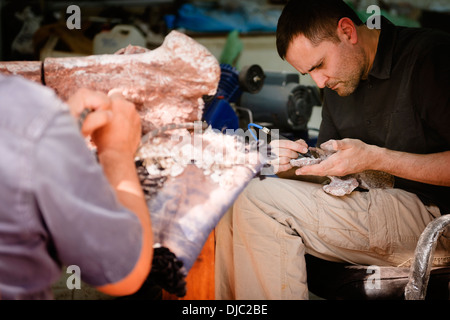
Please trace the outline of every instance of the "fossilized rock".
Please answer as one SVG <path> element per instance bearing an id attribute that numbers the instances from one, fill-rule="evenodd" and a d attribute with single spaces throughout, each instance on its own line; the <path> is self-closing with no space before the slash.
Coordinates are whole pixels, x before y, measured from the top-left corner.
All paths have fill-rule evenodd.
<path id="1" fill-rule="evenodd" d="M 343 196 L 350 193 L 358 187 L 368 190 L 376 188 L 392 188 L 394 184 L 394 177 L 386 172 L 371 170 L 367 170 L 360 173 L 352 174 L 341 177 L 329 176 L 330 182 L 323 186 L 323 190 L 328 193 L 337 196 Z M 320 163 L 321 162 L 326 159 L 334 153 L 334 151 L 330 151 L 317 148 L 310 148 L 312 157 L 301 157 L 291 160 L 290 162 L 293 167 L 301 167 Z"/>
<path id="2" fill-rule="evenodd" d="M 115 54 L 95 55 L 90 56 L 47 58 L 42 62 L 15 61 L 11 62 L 0 62 L 0 73 L 20 75 L 35 81 L 40 82 L 55 90 L 59 97 L 65 100 L 78 89 L 83 87 L 107 93 L 112 90 L 118 91 L 127 99 L 135 104 L 143 121 L 143 133 L 166 124 L 189 122 L 200 120 L 203 112 L 204 103 L 202 96 L 215 95 L 220 77 L 220 66 L 216 58 L 203 46 L 188 36 L 178 31 L 172 31 L 166 36 L 162 45 L 154 50 L 149 50 L 144 48 L 130 47 L 124 48 Z"/>
<path id="3" fill-rule="evenodd" d="M 145 125 L 152 124 L 156 127 L 171 123 L 191 122 L 201 119 L 204 103 L 202 97 L 206 95 L 215 95 L 220 77 L 220 66 L 217 60 L 207 49 L 185 34 L 173 30 L 166 37 L 162 45 L 156 49 L 135 53 L 124 50 L 123 54 L 96 55 L 84 57 L 54 58 L 47 58 L 44 62 L 44 76 L 46 85 L 53 88 L 61 98 L 66 99 L 80 87 L 87 87 L 91 89 L 107 92 L 113 89 L 121 93 L 125 98 L 134 103 L 139 111 Z M 144 132 L 149 131 L 145 126 Z"/>
<path id="4" fill-rule="evenodd" d="M 24 77 L 35 82 L 42 83 L 42 62 L 38 61 L 13 61 L 9 62 L 0 62 L 0 73 L 8 75 L 19 75 Z"/>

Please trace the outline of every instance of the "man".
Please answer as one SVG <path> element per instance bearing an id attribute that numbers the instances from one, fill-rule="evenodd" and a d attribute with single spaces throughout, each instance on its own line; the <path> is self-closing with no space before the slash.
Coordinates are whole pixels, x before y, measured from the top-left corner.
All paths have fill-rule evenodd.
<path id="1" fill-rule="evenodd" d="M 110 96 L 82 88 L 65 103 L 58 99 L 52 90 L 19 77 L 0 75 L 0 178 L 0 299 L 53 299 L 51 285 L 60 278 L 62 266 L 76 266 L 82 280 L 104 293 L 117 296 L 130 295 L 139 289 L 150 271 L 153 245 L 150 217 L 134 164 L 134 156 L 141 137 L 140 119 L 133 104 L 116 95 Z M 85 108 L 94 110 L 86 118 L 81 131 L 86 136 L 90 136 L 97 149 L 99 164 L 88 148 L 72 113 L 77 119 Z"/>
<path id="2" fill-rule="evenodd" d="M 448 59 L 450 48 L 450 35 L 429 30 L 397 27 L 382 17 L 380 29 L 369 29 L 342 0 L 291 0 L 284 8 L 277 25 L 277 47 L 279 55 L 303 74 L 309 74 L 320 88 L 324 88 L 324 99 L 318 145 L 337 152 L 319 164 L 293 169 L 289 162 L 308 150 L 305 141 L 278 141 L 272 143 L 279 157 L 276 167 L 279 177 L 252 181 L 216 228 L 216 298 L 221 299 L 308 299 L 308 291 L 304 254 L 308 253 L 326 260 L 371 265 L 406 266 L 410 265 L 419 236 L 428 223 L 442 214 L 450 213 L 450 63 Z M 365 170 L 380 170 L 395 176 L 395 187 L 388 189 L 373 189 L 367 192 L 354 191 L 349 196 L 337 197 L 324 193 L 321 184 L 306 181 L 317 177 L 340 176 L 361 172 Z M 437 245 L 435 263 L 450 264 L 450 241 L 444 237 Z M 292 173 L 296 179 L 286 179 Z"/>

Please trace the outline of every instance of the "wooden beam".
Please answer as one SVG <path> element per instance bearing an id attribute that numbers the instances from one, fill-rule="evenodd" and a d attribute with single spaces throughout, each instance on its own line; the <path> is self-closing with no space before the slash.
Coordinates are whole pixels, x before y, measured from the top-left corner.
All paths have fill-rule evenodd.
<path id="1" fill-rule="evenodd" d="M 214 229 L 209 236 L 201 252 L 196 261 L 190 270 L 186 278 L 187 286 L 187 291 L 184 297 L 180 298 L 163 290 L 162 299 L 165 300 L 215 300 L 215 290 L 214 285 L 215 281 L 214 274 L 215 248 L 215 244 Z"/>

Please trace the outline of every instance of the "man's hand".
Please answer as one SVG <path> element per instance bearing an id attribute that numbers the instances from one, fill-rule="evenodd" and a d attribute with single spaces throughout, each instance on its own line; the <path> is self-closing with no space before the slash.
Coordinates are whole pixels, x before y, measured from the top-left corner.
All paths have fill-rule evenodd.
<path id="1" fill-rule="evenodd" d="M 450 162 L 450 151 L 426 154 L 415 154 L 391 150 L 368 144 L 356 139 L 345 139 L 341 140 L 330 140 L 319 146 L 323 149 L 337 151 L 319 164 L 301 167 L 295 171 L 296 175 L 303 176 L 344 176 L 350 174 L 358 173 L 368 170 L 373 170 L 382 171 L 400 178 L 436 185 L 446 186 L 450 186 L 450 171 L 448 170 Z"/>
<path id="2" fill-rule="evenodd" d="M 139 146 L 141 135 L 141 121 L 134 104 L 128 101 L 119 93 L 113 93 L 109 95 L 111 103 L 112 119 L 105 125 L 92 133 L 92 140 L 96 147 L 99 154 L 106 150 L 119 152 L 123 154 L 130 155 L 134 158 L 134 154 Z"/>
<path id="3" fill-rule="evenodd" d="M 273 166 L 275 173 L 278 173 L 290 170 L 292 167 L 289 160 L 298 158 L 298 153 L 306 153 L 308 150 L 308 145 L 304 140 L 300 139 L 296 141 L 287 140 L 283 139 L 284 140 L 274 140 L 270 142 L 272 152 L 278 156 L 277 160 L 273 160 L 269 163 Z"/>
<path id="4" fill-rule="evenodd" d="M 112 119 L 111 106 L 111 102 L 107 95 L 103 93 L 84 88 L 81 88 L 67 100 L 70 110 L 70 112 L 75 119 L 79 119 L 80 116 L 85 109 L 89 109 L 92 110 L 85 119 L 81 128 L 81 133 L 86 137 L 91 135 L 94 131 L 107 124 Z"/>
<path id="5" fill-rule="evenodd" d="M 334 176 L 344 176 L 349 174 L 358 173 L 373 167 L 373 162 L 375 158 L 376 146 L 369 145 L 357 139 L 345 139 L 341 140 L 330 140 L 320 145 L 321 150 L 322 149 L 336 152 L 323 161 L 318 164 L 307 166 L 297 169 L 295 173 L 298 175 Z"/>

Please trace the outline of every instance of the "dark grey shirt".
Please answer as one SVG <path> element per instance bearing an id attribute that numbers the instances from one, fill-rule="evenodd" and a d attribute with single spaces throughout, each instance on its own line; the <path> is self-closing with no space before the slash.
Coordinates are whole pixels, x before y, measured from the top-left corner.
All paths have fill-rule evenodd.
<path id="1" fill-rule="evenodd" d="M 347 97 L 341 97 L 335 92 L 327 88 L 324 91 L 323 119 L 318 140 L 319 144 L 330 139 L 355 138 L 368 143 L 393 150 L 421 154 L 435 153 L 450 150 L 450 34 L 426 29 L 414 28 L 396 27 L 383 17 L 379 42 L 374 63 L 367 80 L 362 81 L 354 93 Z M 434 204 L 440 207 L 442 214 L 450 213 L 450 188 L 420 183 L 404 179 L 396 178 L 395 186 L 417 194 L 425 204 Z"/>
<path id="2" fill-rule="evenodd" d="M 81 279 L 94 286 L 109 284 L 120 280 L 132 270 L 139 257 L 141 246 L 141 228 L 137 217 L 119 204 L 102 170 L 80 134 L 75 120 L 71 117 L 67 105 L 61 102 L 50 89 L 15 76 L 0 76 L 0 299 L 52 299 L 50 287 L 61 275 L 61 266 L 77 265 L 80 269 Z"/>

